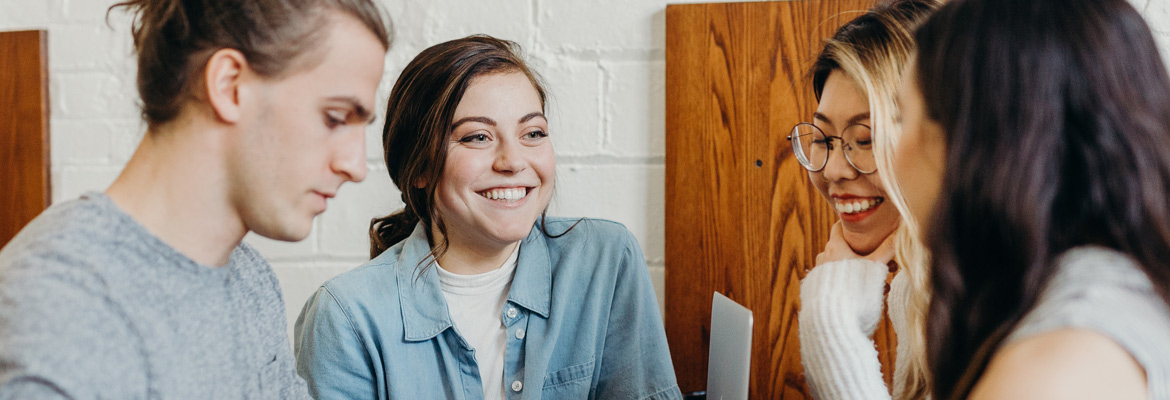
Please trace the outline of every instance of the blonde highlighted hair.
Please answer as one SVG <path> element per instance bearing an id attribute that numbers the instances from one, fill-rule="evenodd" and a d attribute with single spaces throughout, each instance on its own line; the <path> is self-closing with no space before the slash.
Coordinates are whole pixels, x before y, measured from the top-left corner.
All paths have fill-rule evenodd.
<path id="1" fill-rule="evenodd" d="M 882 3 L 838 29 L 833 37 L 826 40 L 824 48 L 811 70 L 815 94 L 819 102 L 825 82 L 833 70 L 840 70 L 854 82 L 868 97 L 877 171 L 887 196 L 902 216 L 902 222 L 893 234 L 896 248 L 896 258 L 900 271 L 909 282 L 909 295 L 903 304 L 889 304 L 891 310 L 898 306 L 905 311 L 909 337 L 898 337 L 898 364 L 905 366 L 895 376 L 893 392 L 895 399 L 924 399 L 930 391 L 925 337 L 926 321 L 930 298 L 929 253 L 919 236 L 897 181 L 888 173 L 892 168 L 892 153 L 901 135 L 895 100 L 903 73 L 912 59 L 915 48 L 912 31 L 940 4 L 937 0 L 900 0 Z"/>

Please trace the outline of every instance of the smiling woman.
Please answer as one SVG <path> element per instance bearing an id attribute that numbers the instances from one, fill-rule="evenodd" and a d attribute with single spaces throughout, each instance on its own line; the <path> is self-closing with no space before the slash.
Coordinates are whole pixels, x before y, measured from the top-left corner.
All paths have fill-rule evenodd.
<path id="1" fill-rule="evenodd" d="M 799 136 L 812 137 L 813 143 L 809 147 L 810 163 L 816 163 L 809 171 L 810 179 L 819 192 L 831 202 L 840 217 L 845 242 L 859 254 L 870 254 L 898 227 L 899 212 L 892 204 L 885 204 L 886 190 L 878 175 L 873 150 L 870 108 L 866 92 L 839 67 L 831 69 L 820 90 L 820 99 L 813 124 L 804 124 L 813 132 Z M 834 146 L 834 140 L 839 141 L 840 145 Z M 840 152 L 832 151 L 839 148 Z"/>
<path id="2" fill-rule="evenodd" d="M 563 399 L 603 398 L 680 399 L 654 292 L 639 244 L 622 225 L 601 220 L 553 218 L 544 215 L 554 189 L 555 161 L 545 109 L 545 91 L 514 43 L 485 36 L 473 36 L 436 45 L 422 52 L 405 68 L 390 95 L 383 137 L 388 173 L 402 194 L 405 210 L 371 222 L 371 262 L 326 282 L 306 305 L 295 327 L 298 369 L 317 398 L 475 398 L 500 399 L 508 397 Z"/>
<path id="3" fill-rule="evenodd" d="M 810 181 L 837 211 L 841 221 L 834 225 L 824 251 L 817 256 L 817 266 L 802 280 L 799 325 L 802 360 L 811 391 L 817 398 L 885 399 L 917 399 L 925 397 L 929 390 L 925 354 L 925 315 L 929 297 L 925 257 L 929 256 L 912 229 L 914 218 L 907 214 L 902 189 L 890 174 L 894 144 L 901 140 L 902 132 L 895 120 L 895 97 L 902 75 L 914 48 L 911 30 L 938 6 L 933 0 L 901 0 L 881 4 L 842 26 L 829 41 L 812 68 L 813 88 L 819 102 L 812 123 L 797 124 L 790 137 L 799 162 L 808 170 Z M 892 388 L 886 386 L 871 336 L 882 319 L 885 305 L 897 339 Z"/>
<path id="4" fill-rule="evenodd" d="M 547 207 L 552 195 L 555 169 L 552 145 L 548 138 L 548 122 L 542 112 L 542 102 L 529 77 L 522 72 L 503 72 L 478 77 L 473 80 L 455 111 L 456 122 L 452 125 L 443 175 L 436 188 L 435 207 L 450 232 L 445 234 L 432 226 L 432 237 L 449 244 L 449 250 L 439 260 L 443 268 L 458 273 L 470 274 L 496 269 L 506 258 L 508 252 L 498 250 L 496 259 L 486 258 L 476 249 L 488 247 L 511 250 L 532 230 L 532 225 Z M 424 182 L 417 182 L 415 186 L 423 186 Z"/>

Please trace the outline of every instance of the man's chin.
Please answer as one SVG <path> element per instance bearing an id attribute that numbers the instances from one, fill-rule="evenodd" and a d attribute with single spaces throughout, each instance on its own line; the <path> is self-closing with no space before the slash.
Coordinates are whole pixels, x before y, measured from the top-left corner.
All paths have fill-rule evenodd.
<path id="1" fill-rule="evenodd" d="M 271 227 L 263 226 L 259 226 L 251 230 L 255 233 L 269 239 L 287 242 L 298 242 L 304 240 L 310 235 L 312 225 L 311 220 L 306 224 L 298 224 L 298 226 Z"/>

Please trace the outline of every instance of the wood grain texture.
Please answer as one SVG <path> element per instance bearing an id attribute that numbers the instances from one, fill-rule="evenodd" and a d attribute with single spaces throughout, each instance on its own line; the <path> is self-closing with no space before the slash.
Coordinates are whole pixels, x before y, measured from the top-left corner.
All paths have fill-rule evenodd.
<path id="1" fill-rule="evenodd" d="M 750 399 L 809 399 L 800 359 L 797 322 L 799 283 L 826 242 L 836 214 L 810 184 L 807 173 L 798 165 L 785 138 L 794 124 L 810 119 L 817 105 L 806 73 L 823 43 L 838 27 L 872 5 L 872 0 L 800 1 L 673 5 L 667 6 L 666 95 L 666 279 L 665 325 L 680 386 L 684 392 L 706 388 L 711 294 L 716 290 L 752 309 L 756 320 L 753 335 Z M 887 381 L 892 378 L 894 336 L 887 319 L 875 336 Z"/>
<path id="2" fill-rule="evenodd" d="M 17 32 L 0 32 L 0 246 L 4 245 L 22 228 L 50 204 L 48 128 L 49 114 L 48 102 L 46 31 L 21 31 Z"/>

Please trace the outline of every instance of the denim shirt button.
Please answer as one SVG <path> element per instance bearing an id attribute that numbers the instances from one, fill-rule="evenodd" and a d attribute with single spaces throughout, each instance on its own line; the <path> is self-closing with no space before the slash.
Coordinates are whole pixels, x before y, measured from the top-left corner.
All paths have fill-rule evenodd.
<path id="1" fill-rule="evenodd" d="M 511 389 L 516 392 L 520 392 L 523 388 L 523 384 L 519 381 L 514 381 L 511 385 Z"/>
<path id="2" fill-rule="evenodd" d="M 516 317 L 518 313 L 516 309 L 517 308 L 511 307 L 507 310 L 506 314 L 508 318 L 514 318 Z"/>
<path id="3" fill-rule="evenodd" d="M 525 331 L 522 329 L 517 329 L 515 332 L 515 337 L 518 339 L 524 339 L 525 335 Z"/>

